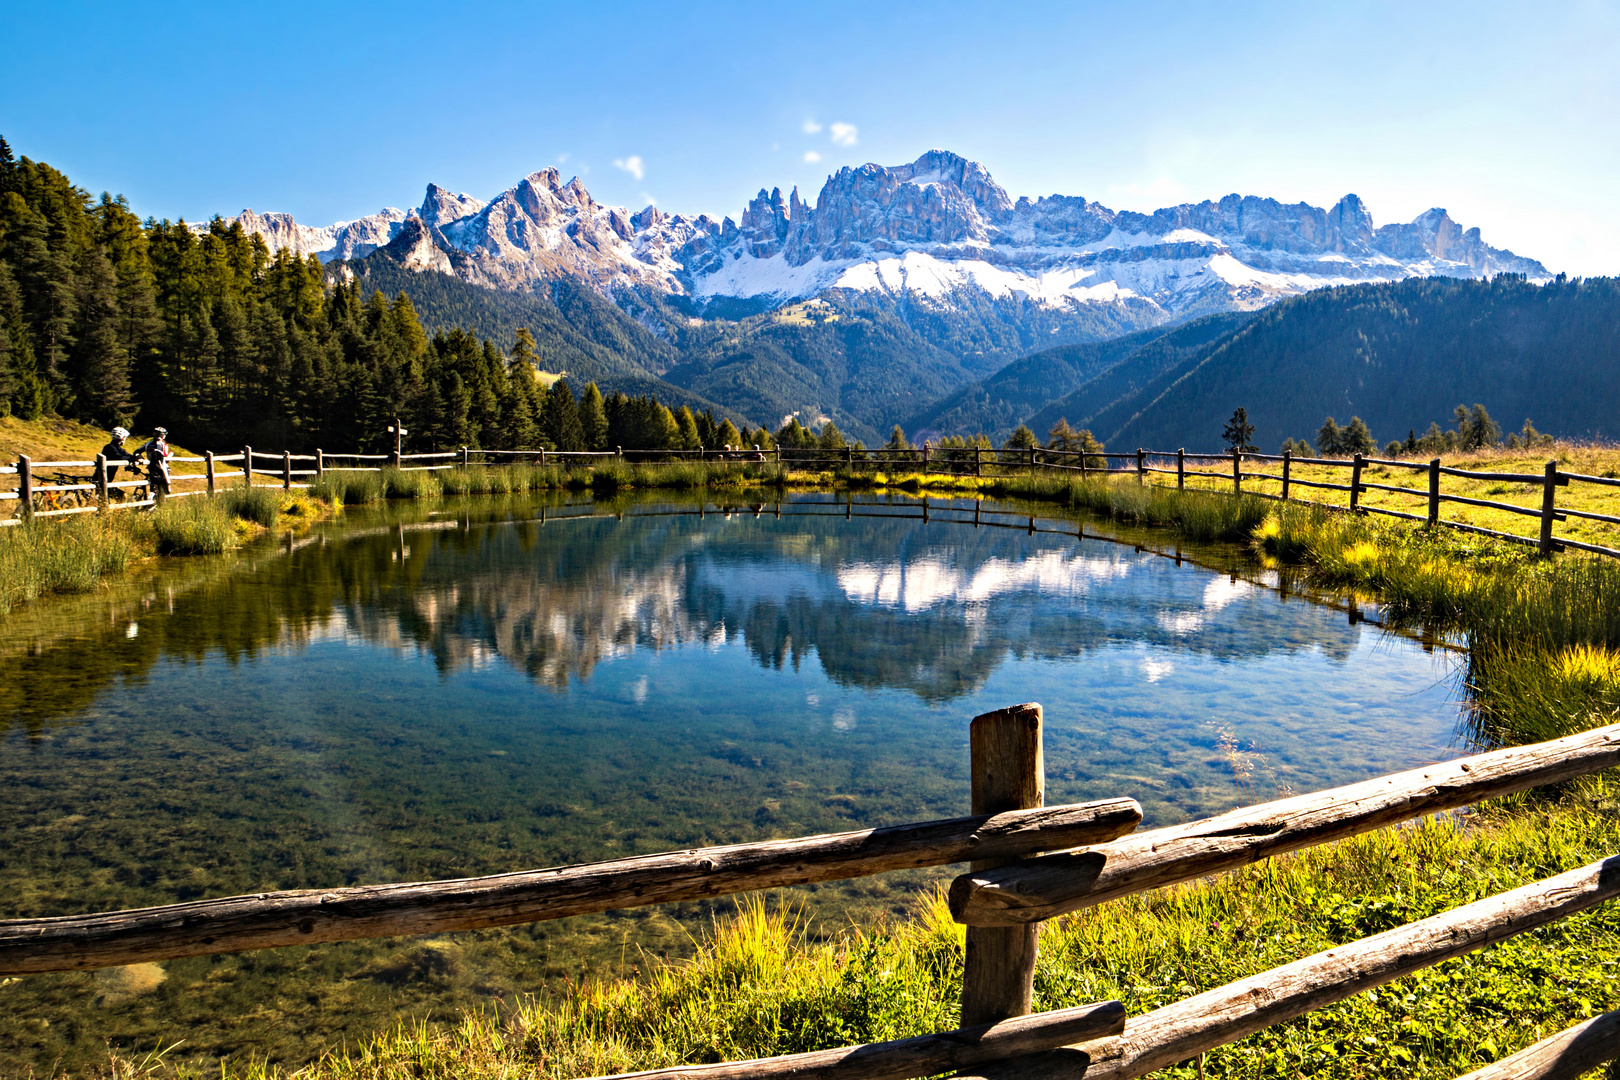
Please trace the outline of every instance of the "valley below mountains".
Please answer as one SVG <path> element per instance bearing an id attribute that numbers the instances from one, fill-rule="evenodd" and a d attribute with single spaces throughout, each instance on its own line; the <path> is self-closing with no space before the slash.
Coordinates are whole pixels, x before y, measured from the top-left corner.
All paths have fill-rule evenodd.
<path id="1" fill-rule="evenodd" d="M 733 219 L 598 204 L 580 180 L 543 168 L 486 201 L 430 184 L 420 205 L 321 227 L 247 210 L 235 219 L 273 248 L 319 257 L 332 277 L 360 277 L 368 288 L 409 294 L 429 328 L 459 326 L 508 343 L 521 325 L 536 332 L 542 368 L 585 381 L 775 427 L 795 414 L 812 427 L 831 418 L 849 435 L 872 443 L 898 421 L 915 434 L 1006 433 L 1152 343 L 1161 368 L 1138 355 L 1134 374 L 1117 373 L 1135 392 L 1177 367 L 1167 333 L 1182 325 L 1204 326 L 1192 335 L 1237 334 L 1252 313 L 1315 291 L 1433 278 L 1484 281 L 1506 274 L 1530 288 L 1553 279 L 1542 263 L 1492 246 L 1436 208 L 1405 224 L 1378 224 L 1354 194 L 1326 209 L 1240 194 L 1143 213 L 1113 210 L 1080 196 L 1011 197 L 978 162 L 933 149 L 907 165 L 843 168 L 829 177 L 811 205 L 797 191 L 763 190 Z M 1133 430 L 1120 416 L 1106 419 L 1114 436 Z M 1355 396 L 1334 391 L 1333 409 Z M 1210 402 L 1211 416 L 1234 404 Z"/>

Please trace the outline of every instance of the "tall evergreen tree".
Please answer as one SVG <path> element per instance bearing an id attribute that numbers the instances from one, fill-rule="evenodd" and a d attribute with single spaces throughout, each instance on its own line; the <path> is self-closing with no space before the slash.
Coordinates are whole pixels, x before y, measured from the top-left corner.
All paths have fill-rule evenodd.
<path id="1" fill-rule="evenodd" d="M 702 443 L 696 419 L 688 406 L 682 405 L 674 414 L 677 427 L 676 448 L 686 450 L 702 450 Z"/>
<path id="2" fill-rule="evenodd" d="M 578 405 L 578 413 L 583 435 L 585 449 L 593 451 L 603 451 L 608 449 L 609 426 L 603 397 L 595 382 L 591 381 L 587 383 Z"/>
<path id="3" fill-rule="evenodd" d="M 566 380 L 558 379 L 545 393 L 540 421 L 541 432 L 557 450 L 577 451 L 586 449 L 585 434 L 575 398 Z"/>
<path id="4" fill-rule="evenodd" d="M 1257 452 L 1258 448 L 1253 442 L 1254 426 L 1249 422 L 1246 407 L 1238 407 L 1223 429 L 1222 436 L 1229 450 L 1245 453 Z"/>
<path id="5" fill-rule="evenodd" d="M 1353 416 L 1350 423 L 1341 431 L 1339 443 L 1341 453 L 1369 455 L 1377 451 L 1377 443 L 1365 422 L 1358 416 Z"/>
<path id="6" fill-rule="evenodd" d="M 130 386 L 128 357 L 120 341 L 119 326 L 118 284 L 112 266 L 98 247 L 91 247 L 81 260 L 76 301 L 79 318 L 74 353 L 74 382 L 79 404 L 78 413 L 108 427 L 131 420 L 133 411 Z"/>
<path id="7" fill-rule="evenodd" d="M 1341 429 L 1333 417 L 1329 415 L 1316 433 L 1315 444 L 1319 455 L 1326 457 L 1336 456 L 1345 452 L 1343 446 Z"/>

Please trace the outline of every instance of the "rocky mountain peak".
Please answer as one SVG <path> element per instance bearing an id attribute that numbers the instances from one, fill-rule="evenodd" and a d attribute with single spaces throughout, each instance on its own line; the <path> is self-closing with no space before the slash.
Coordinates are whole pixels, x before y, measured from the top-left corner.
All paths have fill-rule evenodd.
<path id="1" fill-rule="evenodd" d="M 417 213 L 426 223 L 441 227 L 477 213 L 484 207 L 484 203 L 464 193 L 456 194 L 433 183 L 429 183 L 422 203 Z"/>

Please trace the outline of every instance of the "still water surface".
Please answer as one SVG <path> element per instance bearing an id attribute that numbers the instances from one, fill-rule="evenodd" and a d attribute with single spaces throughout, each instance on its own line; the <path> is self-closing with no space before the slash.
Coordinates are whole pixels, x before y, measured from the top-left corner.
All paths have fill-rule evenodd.
<path id="1" fill-rule="evenodd" d="M 930 520 L 858 516 L 830 496 L 804 496 L 756 515 L 660 503 L 563 506 L 524 498 L 360 512 L 230 557 L 152 569 L 102 595 L 41 603 L 13 614 L 0 636 L 7 677 L 0 707 L 0 917 L 64 914 L 255 891 L 472 875 L 695 846 L 952 816 L 968 812 L 967 725 L 972 715 L 1025 700 L 1045 705 L 1049 802 L 1133 795 L 1153 826 L 1452 756 L 1456 709 L 1445 655 L 1357 620 L 1342 597 L 1300 597 L 1234 547 L 1177 551 L 1174 538 L 1071 516 L 1063 534 L 973 526 L 973 503 L 931 504 Z M 252 1054 L 299 1062 L 406 1016 L 452 1019 L 457 1010 L 682 953 L 718 907 L 693 903 L 428 940 L 349 943 L 0 982 L 0 1073 L 96 1059 L 106 1039 L 139 1050 L 184 1039 L 176 1055 Z M 943 869 L 798 890 L 790 897 L 823 927 L 901 912 Z M 919 503 L 868 500 L 854 511 L 916 514 Z"/>

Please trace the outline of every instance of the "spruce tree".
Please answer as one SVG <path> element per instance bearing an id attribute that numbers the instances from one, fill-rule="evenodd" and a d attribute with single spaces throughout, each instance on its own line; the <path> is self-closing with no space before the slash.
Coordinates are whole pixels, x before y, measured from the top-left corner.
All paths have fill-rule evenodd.
<path id="1" fill-rule="evenodd" d="M 688 406 L 683 405 L 674 413 L 677 427 L 677 449 L 692 451 L 702 449 L 702 441 L 698 429 L 696 419 Z"/>
<path id="2" fill-rule="evenodd" d="M 1039 446 L 1038 441 L 1033 431 L 1026 425 L 1020 424 L 1012 433 L 1008 439 L 1003 445 L 1003 449 L 1010 450 L 1026 451 Z"/>
<path id="3" fill-rule="evenodd" d="M 1229 450 L 1244 453 L 1254 453 L 1259 449 L 1253 442 L 1254 426 L 1249 422 L 1245 407 L 1238 407 L 1223 428 L 1222 437 Z"/>
<path id="4" fill-rule="evenodd" d="M 1377 444 L 1368 427 L 1358 416 L 1353 416 L 1351 422 L 1342 431 L 1340 437 L 1341 453 L 1369 455 L 1376 451 Z"/>
<path id="5" fill-rule="evenodd" d="M 841 450 L 845 448 L 846 442 L 841 432 L 833 421 L 829 419 L 822 428 L 817 441 L 820 448 L 826 450 Z"/>
<path id="6" fill-rule="evenodd" d="M 1061 418 L 1049 430 L 1046 449 L 1065 451 L 1076 451 L 1080 449 L 1078 433 L 1072 428 L 1066 418 Z"/>
<path id="7" fill-rule="evenodd" d="M 132 412 L 128 359 L 119 339 L 118 287 L 113 268 L 99 248 L 92 247 L 81 259 L 76 302 L 79 316 L 74 353 L 74 379 L 80 404 L 78 415 L 93 419 L 107 427 L 131 420 Z"/>
<path id="8" fill-rule="evenodd" d="M 608 436 L 609 426 L 603 396 L 593 380 L 587 384 L 578 404 L 578 415 L 582 430 L 585 449 L 595 451 L 602 451 L 608 449 Z"/>
<path id="9" fill-rule="evenodd" d="M 1315 445 L 1319 455 L 1325 457 L 1337 456 L 1345 452 L 1342 443 L 1342 435 L 1341 430 L 1333 417 L 1329 415 L 1316 433 Z"/>
<path id="10" fill-rule="evenodd" d="M 716 437 L 721 447 L 728 446 L 736 450 L 743 446 L 743 436 L 729 419 L 724 419 L 717 428 Z"/>
<path id="11" fill-rule="evenodd" d="M 576 401 L 566 380 L 558 379 L 545 393 L 540 421 L 540 429 L 557 450 L 576 451 L 585 450 L 585 435 Z"/>
<path id="12" fill-rule="evenodd" d="M 908 440 L 901 426 L 897 424 L 893 428 L 889 440 L 882 448 L 893 451 L 910 451 L 914 449 L 912 445 Z"/>

